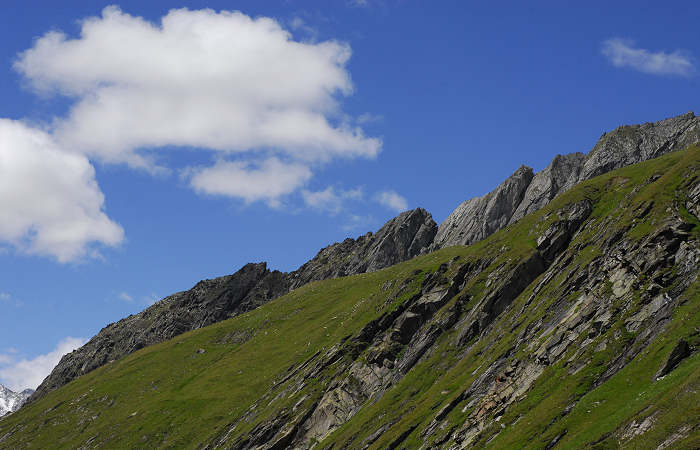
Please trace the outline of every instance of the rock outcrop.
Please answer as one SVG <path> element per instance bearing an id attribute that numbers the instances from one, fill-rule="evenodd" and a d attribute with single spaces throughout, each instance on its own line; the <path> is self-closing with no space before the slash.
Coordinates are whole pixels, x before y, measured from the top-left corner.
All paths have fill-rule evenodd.
<path id="1" fill-rule="evenodd" d="M 568 190 L 578 183 L 619 168 L 658 157 L 664 154 L 685 148 L 700 141 L 700 118 L 690 113 L 653 123 L 619 127 L 609 133 L 604 133 L 598 142 L 588 154 L 576 153 L 557 155 L 547 167 L 533 176 L 530 168 L 523 166 L 494 190 L 482 197 L 465 201 L 457 207 L 439 227 L 432 250 L 454 245 L 468 245 L 484 238 L 506 226 L 543 207 L 558 195 Z"/>
<path id="2" fill-rule="evenodd" d="M 368 233 L 356 239 L 349 239 L 322 249 L 314 258 L 293 272 L 287 273 L 269 270 L 266 263 L 249 263 L 234 274 L 199 282 L 191 289 L 167 297 L 141 312 L 107 326 L 83 346 L 64 357 L 37 389 L 30 399 L 32 401 L 84 374 L 146 346 L 165 341 L 185 332 L 200 328 L 242 314 L 309 282 L 378 270 L 414 257 L 430 244 L 437 231 L 437 225 L 426 210 L 419 208 L 404 212 L 389 221 L 375 233 Z"/>
<path id="3" fill-rule="evenodd" d="M 573 153 L 565 155 L 557 155 L 547 167 L 541 171 L 536 173 L 526 191 L 517 208 L 508 221 L 509 224 L 521 219 L 524 216 L 540 209 L 550 202 L 555 196 L 576 184 L 579 180 L 581 169 L 585 161 L 585 155 L 582 153 Z"/>
<path id="4" fill-rule="evenodd" d="M 412 258 L 426 249 L 432 242 L 437 231 L 437 225 L 430 214 L 423 207 L 404 212 L 389 221 L 375 233 L 368 233 L 355 239 L 349 238 L 320 250 L 316 256 L 288 276 L 292 289 L 299 287 L 312 281 L 375 271 Z"/>
<path id="5" fill-rule="evenodd" d="M 481 240 L 505 226 L 520 204 L 527 189 L 534 177 L 532 168 L 522 166 L 494 190 L 486 195 L 468 200 L 459 205 L 440 226 L 433 245 L 433 249 L 441 248 L 452 245 L 468 245 L 474 242 Z"/>
<path id="6" fill-rule="evenodd" d="M 203 327 L 253 309 L 265 302 L 288 291 L 288 285 L 282 273 L 277 271 L 271 272 L 264 263 L 248 264 L 232 275 L 201 281 L 190 290 L 177 293 L 163 299 L 141 312 L 108 325 L 83 346 L 62 357 L 59 363 L 37 389 L 30 399 L 32 401 L 84 374 L 146 346 L 165 341 L 187 331 Z"/>

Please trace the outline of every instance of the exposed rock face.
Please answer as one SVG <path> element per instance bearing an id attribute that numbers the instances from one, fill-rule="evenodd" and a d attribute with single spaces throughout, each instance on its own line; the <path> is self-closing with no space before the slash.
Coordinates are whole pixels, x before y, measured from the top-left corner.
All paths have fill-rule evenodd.
<path id="1" fill-rule="evenodd" d="M 457 207 L 439 227 L 432 250 L 454 245 L 468 245 L 482 239 L 504 227 L 519 220 L 528 214 L 540 209 L 555 197 L 580 182 L 625 166 L 655 158 L 672 151 L 680 150 L 700 141 L 700 118 L 690 113 L 653 123 L 620 127 L 609 133 L 604 134 L 588 154 L 576 153 L 565 155 L 557 155 L 547 167 L 533 176 L 532 169 L 523 166 L 493 191 L 483 197 L 468 200 Z"/>
<path id="2" fill-rule="evenodd" d="M 314 258 L 289 275 L 290 282 L 293 289 L 312 281 L 374 271 L 413 258 L 431 244 L 437 231 L 437 225 L 426 210 L 420 208 L 404 212 L 388 222 L 374 234 L 368 233 L 355 239 L 350 238 L 322 249 Z"/>
<path id="3" fill-rule="evenodd" d="M 456 208 L 440 226 L 433 245 L 434 249 L 455 245 L 468 245 L 479 240 L 483 239 L 508 224 L 510 217 L 514 214 L 534 176 L 531 167 L 522 166 L 493 191 L 483 196 L 465 201 Z"/>
<path id="4" fill-rule="evenodd" d="M 586 158 L 583 153 L 573 153 L 565 155 L 557 155 L 547 167 L 541 171 L 536 173 L 526 191 L 521 201 L 516 210 L 510 218 L 508 223 L 513 223 L 530 213 L 539 210 L 547 204 L 559 193 L 573 186 L 578 182 L 581 170 Z"/>
<path id="5" fill-rule="evenodd" d="M 0 417 L 18 410 L 31 395 L 34 391 L 29 388 L 17 393 L 0 384 Z"/>
<path id="6" fill-rule="evenodd" d="M 620 167 L 653 158 L 700 141 L 700 118 L 689 112 L 684 115 L 654 123 L 621 127 L 603 136 L 587 156 L 580 153 L 557 156 L 547 168 L 534 175 L 531 168 L 522 166 L 491 193 L 463 202 L 438 228 L 429 213 L 422 209 L 404 212 L 384 225 L 379 231 L 331 245 L 323 249 L 311 260 L 294 272 L 286 273 L 268 270 L 265 263 L 247 265 L 233 275 L 200 282 L 190 290 L 170 296 L 140 313 L 107 326 L 84 346 L 64 357 L 30 399 L 35 399 L 85 373 L 148 345 L 164 341 L 184 332 L 202 327 L 248 311 L 309 282 L 377 270 L 406 260 L 426 251 L 454 245 L 470 244 L 486 237 L 544 206 L 557 196 L 579 182 Z M 523 269 L 527 274 L 534 267 L 545 267 L 560 250 L 553 247 L 566 245 L 572 222 L 563 221 L 540 244 L 550 246 Z M 688 211 L 698 214 L 697 199 L 700 195 L 700 186 L 694 186 L 689 192 Z M 402 327 L 412 327 L 417 317 L 406 318 Z M 498 310 L 501 300 L 494 299 L 492 306 Z M 474 326 L 480 329 L 485 324 L 475 321 Z"/>
<path id="7" fill-rule="evenodd" d="M 653 123 L 619 127 L 610 133 L 604 134 L 588 155 L 579 177 L 579 181 L 586 180 L 618 168 L 655 158 L 672 151 L 683 149 L 700 141 L 700 118 L 690 112 L 683 115 Z"/>
<path id="8" fill-rule="evenodd" d="M 437 231 L 437 225 L 428 212 L 421 208 L 404 212 L 389 221 L 376 234 L 368 233 L 355 240 L 349 239 L 322 249 L 318 255 L 295 271 L 290 273 L 268 270 L 266 263 L 249 263 L 234 274 L 209 280 L 200 281 L 192 289 L 169 296 L 141 312 L 107 326 L 82 347 L 64 356 L 48 377 L 41 384 L 29 400 L 34 400 L 84 374 L 146 346 L 165 341 L 185 332 L 203 327 L 242 314 L 309 282 L 319 280 L 373 271 L 407 260 L 420 253 L 423 248 L 429 245 Z"/>

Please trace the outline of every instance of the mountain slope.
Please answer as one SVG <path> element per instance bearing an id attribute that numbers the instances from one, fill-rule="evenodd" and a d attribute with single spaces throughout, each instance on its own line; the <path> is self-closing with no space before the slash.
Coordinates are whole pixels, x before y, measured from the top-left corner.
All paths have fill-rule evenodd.
<path id="1" fill-rule="evenodd" d="M 0 417 L 18 410 L 30 396 L 34 392 L 30 389 L 27 389 L 21 392 L 16 393 L 0 384 Z"/>
<path id="2" fill-rule="evenodd" d="M 430 244 L 437 230 L 437 225 L 426 210 L 419 208 L 404 212 L 389 221 L 375 233 L 368 233 L 355 239 L 350 238 L 322 249 L 314 258 L 293 272 L 287 273 L 268 270 L 266 263 L 249 263 L 234 274 L 199 282 L 192 289 L 169 296 L 141 312 L 106 326 L 84 346 L 64 356 L 31 397 L 30 402 L 84 374 L 146 346 L 165 341 L 185 332 L 203 327 L 235 316 L 255 308 L 294 289 L 313 281 L 373 271 L 407 260 L 417 255 Z"/>
<path id="3" fill-rule="evenodd" d="M 323 448 L 533 447 L 580 448 L 584 446 L 645 448 L 668 444 L 687 449 L 700 446 L 700 288 L 700 220 L 700 147 L 696 147 L 612 172 L 577 185 L 538 211 L 473 245 L 446 248 L 379 271 L 310 283 L 244 314 L 142 349 L 97 369 L 48 394 L 0 422 L 0 446 L 6 448 L 49 447 L 178 447 L 275 448 L 316 446 Z"/>
<path id="4" fill-rule="evenodd" d="M 384 225 L 379 231 L 328 246 L 294 272 L 286 273 L 268 270 L 265 263 L 248 264 L 235 274 L 201 282 L 189 291 L 173 295 L 140 313 L 107 326 L 84 346 L 64 358 L 37 389 L 30 402 L 83 374 L 145 346 L 169 339 L 183 332 L 205 326 L 255 308 L 309 282 L 377 270 L 409 259 L 421 253 L 453 245 L 469 244 L 485 238 L 502 228 L 543 207 L 558 195 L 581 181 L 610 170 L 659 156 L 700 141 L 700 120 L 691 113 L 653 123 L 621 127 L 603 136 L 587 156 L 580 153 L 557 155 L 549 166 L 535 175 L 531 168 L 523 166 L 488 195 L 463 202 L 438 228 L 429 213 L 421 208 L 404 212 Z"/>

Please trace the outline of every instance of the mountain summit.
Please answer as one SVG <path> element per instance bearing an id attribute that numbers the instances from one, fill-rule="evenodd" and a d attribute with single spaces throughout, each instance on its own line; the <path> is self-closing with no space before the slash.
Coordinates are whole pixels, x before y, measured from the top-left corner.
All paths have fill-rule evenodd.
<path id="1" fill-rule="evenodd" d="M 26 389 L 21 392 L 17 393 L 0 384 L 0 416 L 17 411 L 32 394 L 34 391 L 30 389 Z"/>

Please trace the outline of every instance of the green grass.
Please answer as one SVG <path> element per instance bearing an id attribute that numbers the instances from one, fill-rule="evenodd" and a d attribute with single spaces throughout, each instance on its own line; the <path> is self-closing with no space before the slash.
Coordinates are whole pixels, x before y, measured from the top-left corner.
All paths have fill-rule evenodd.
<path id="1" fill-rule="evenodd" d="M 135 448 L 198 448 L 225 434 L 235 422 L 230 439 L 242 438 L 283 410 L 292 411 L 295 405 L 307 406 L 320 399 L 330 380 L 346 376 L 335 364 L 326 367 L 294 394 L 289 388 L 296 378 L 281 382 L 284 376 L 318 353 L 322 355 L 335 346 L 345 349 L 344 358 L 367 358 L 365 348 L 347 349 L 365 324 L 397 309 L 419 291 L 425 276 L 459 256 L 458 264 L 449 265 L 448 278 L 463 262 L 486 262 L 486 269 L 469 280 L 461 293 L 450 301 L 430 320 L 438 321 L 462 294 L 470 296 L 463 307 L 467 312 L 488 293 L 489 276 L 511 268 L 535 251 L 536 237 L 558 218 L 556 212 L 571 203 L 587 199 L 595 206 L 589 224 L 570 244 L 580 249 L 571 262 L 539 291 L 533 302 L 527 303 L 541 277 L 523 291 L 486 332 L 463 346 L 456 345 L 456 328 L 442 334 L 429 352 L 409 373 L 320 443 L 319 448 L 355 447 L 382 425 L 392 424 L 371 446 L 382 449 L 413 428 L 401 444 L 408 448 L 419 447 L 426 438 L 421 435 L 441 408 L 456 398 L 495 361 L 506 354 L 521 361 L 531 357 L 531 349 L 514 347 L 518 334 L 534 323 L 551 321 L 554 302 L 563 296 L 561 283 L 601 255 L 600 243 L 619 229 L 631 240 L 642 240 L 676 210 L 697 237 L 700 223 L 684 206 L 687 188 L 700 166 L 700 146 L 590 179 L 559 197 L 546 208 L 471 246 L 444 249 L 374 273 L 312 283 L 246 314 L 141 350 L 79 378 L 0 421 L 0 448 L 73 448 L 84 446 Z M 684 426 L 694 427 L 680 446 L 698 445 L 700 370 L 700 354 L 696 353 L 661 381 L 652 378 L 679 338 L 695 339 L 693 333 L 700 328 L 700 288 L 697 282 L 683 294 L 684 303 L 674 311 L 674 319 L 647 348 L 618 373 L 597 388 L 593 384 L 615 356 L 635 337 L 624 329 L 624 319 L 641 307 L 637 297 L 628 311 L 575 360 L 591 359 L 589 365 L 573 375 L 564 363 L 575 354 L 573 347 L 544 371 L 522 399 L 507 409 L 500 422 L 489 424 L 474 443 L 494 448 L 542 448 L 558 435 L 561 448 L 580 448 L 584 446 L 644 448 L 657 445 Z M 471 412 L 468 398 L 447 413 L 445 425 L 427 438 L 432 443 L 462 425 Z M 619 432 L 635 419 L 638 423 L 653 412 L 655 428 L 631 440 L 619 441 Z M 564 297 L 573 305 L 581 293 L 572 291 Z M 601 340 L 608 342 L 605 351 L 593 351 Z M 635 217 L 646 208 L 649 212 L 640 220 Z M 561 412 L 576 401 L 568 415 Z M 650 184 L 652 175 L 662 175 Z"/>

